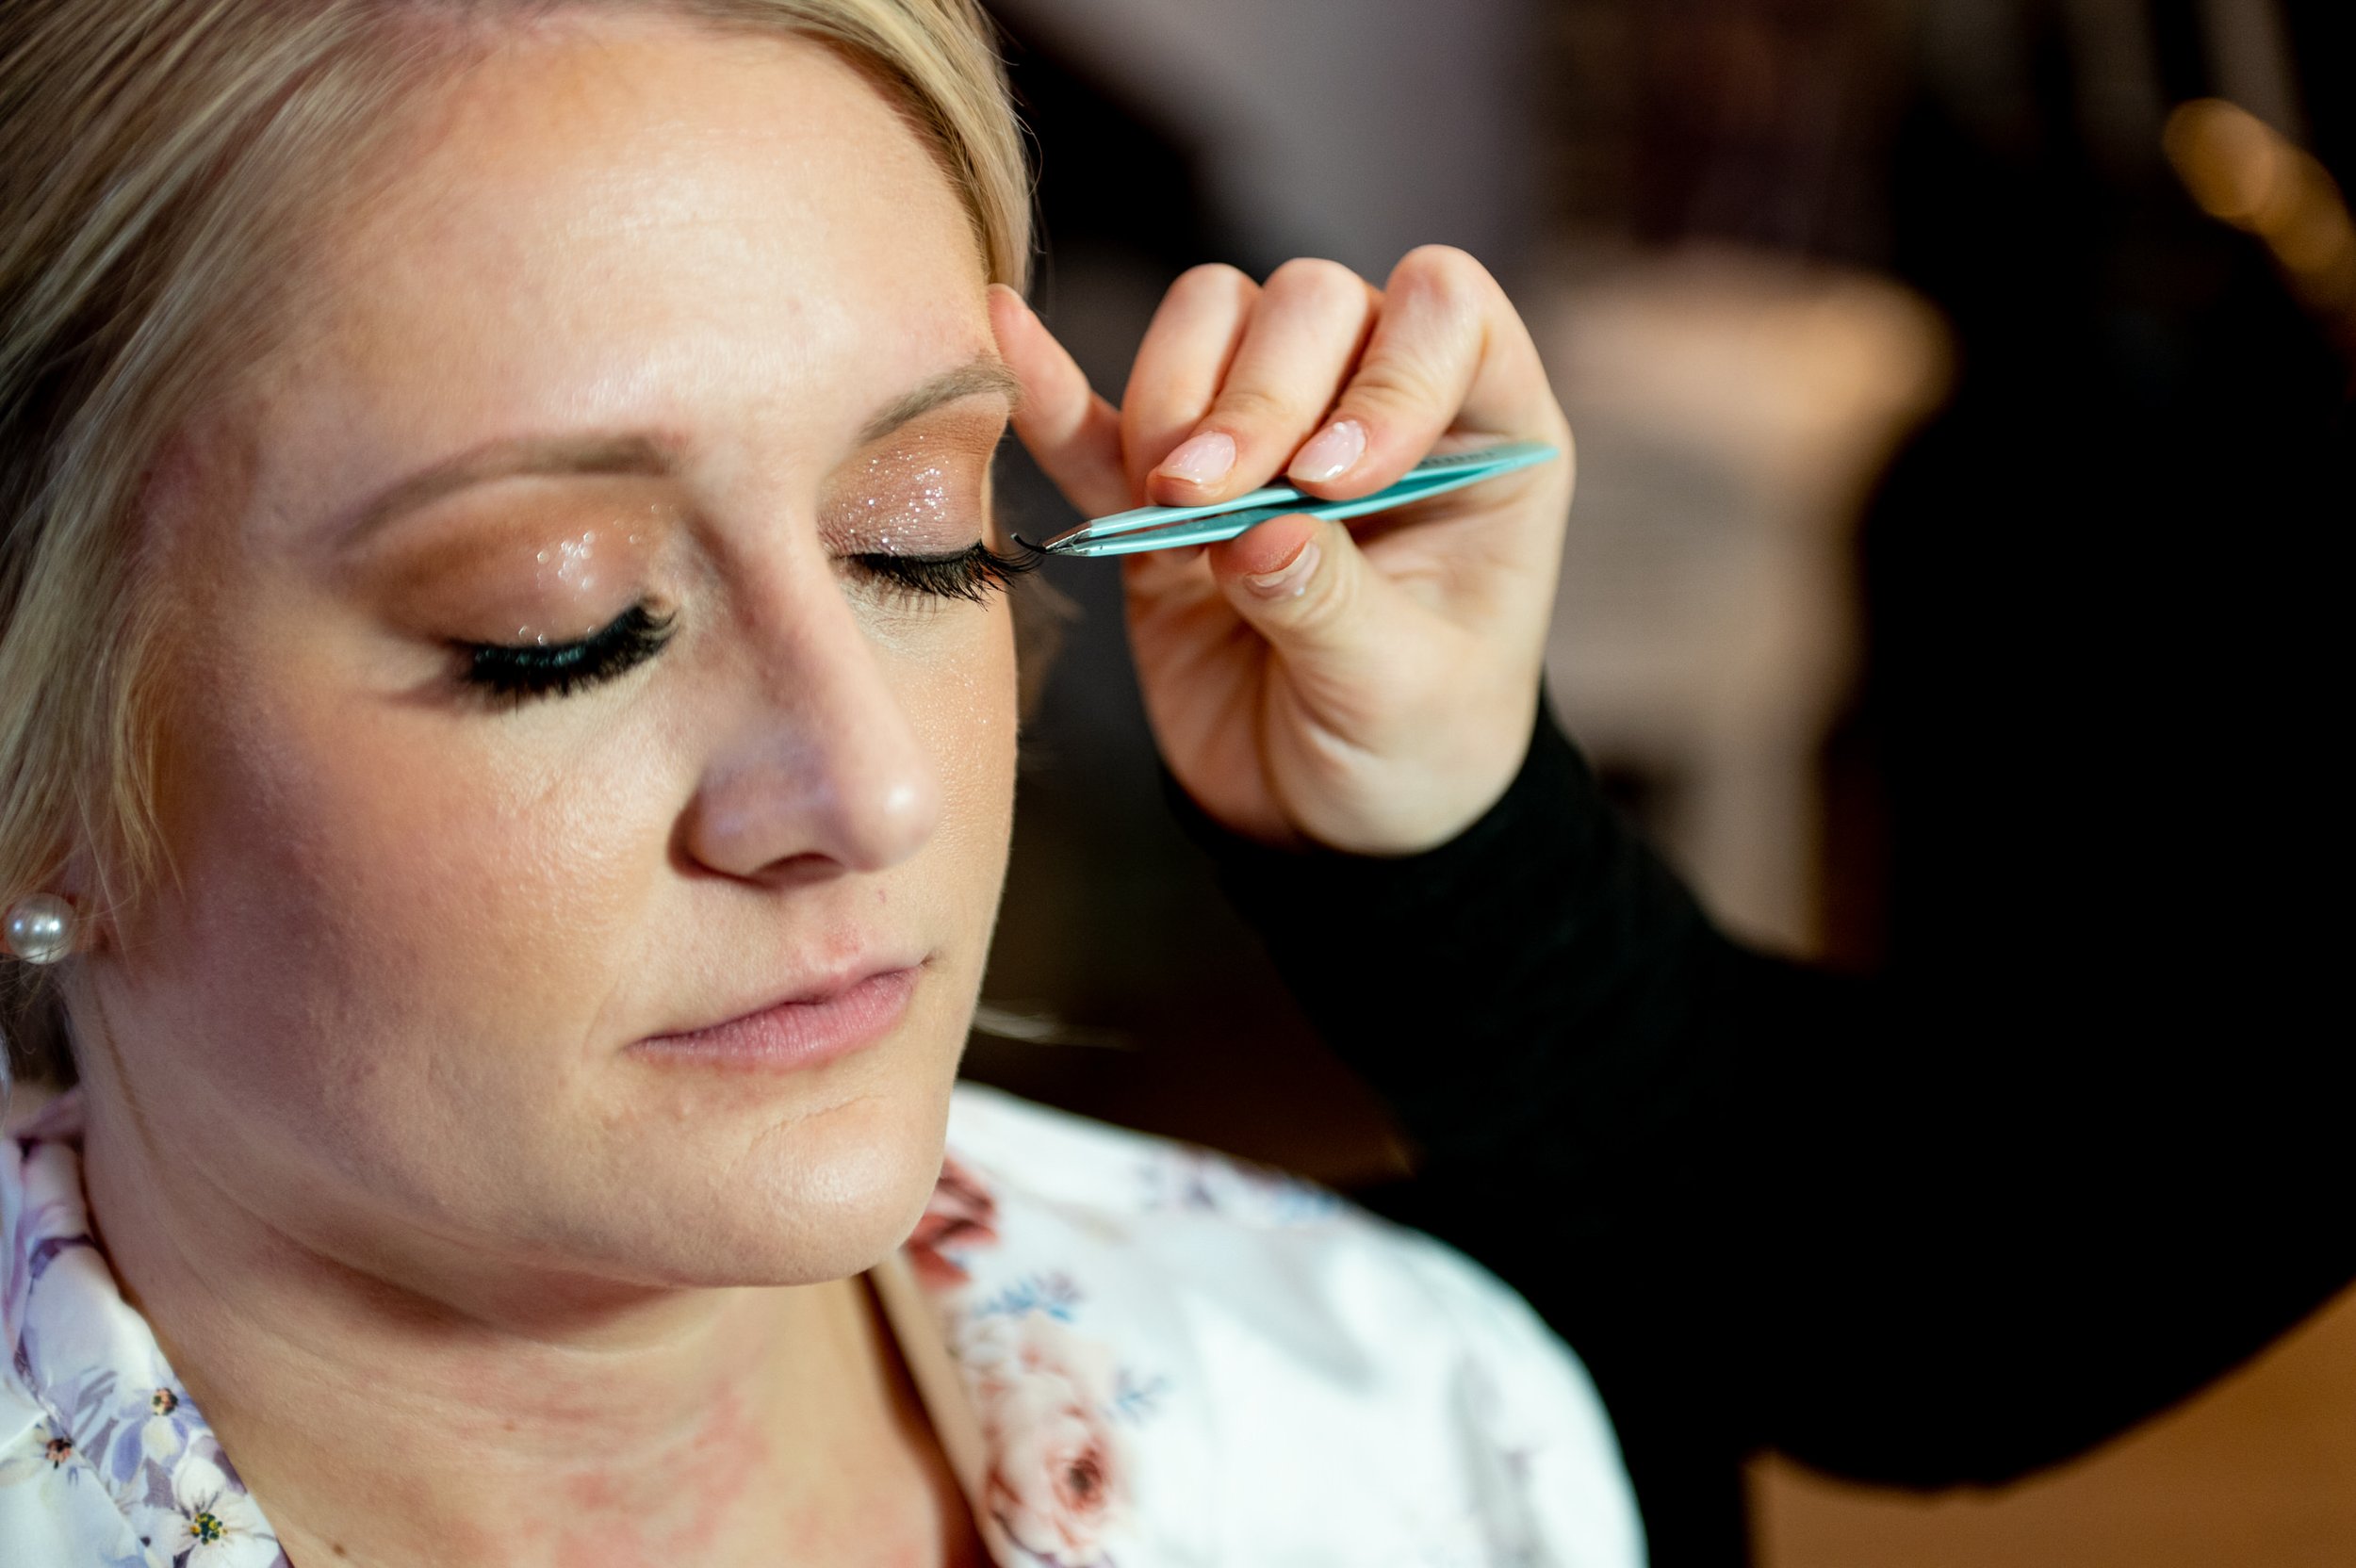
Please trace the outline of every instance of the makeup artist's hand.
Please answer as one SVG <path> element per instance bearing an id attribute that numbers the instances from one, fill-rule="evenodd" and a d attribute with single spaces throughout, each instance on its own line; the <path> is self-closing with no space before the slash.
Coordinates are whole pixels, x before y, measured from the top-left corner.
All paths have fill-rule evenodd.
<path id="1" fill-rule="evenodd" d="M 1566 458 L 1348 525 L 1286 515 L 1218 546 L 1124 558 L 1129 627 L 1149 715 L 1169 767 L 1203 808 L 1234 830 L 1271 843 L 1311 841 L 1366 855 L 1415 853 L 1451 839 L 1494 803 L 1518 770 L 1530 736 L 1572 482 L 1570 433 L 1524 324 L 1488 272 L 1462 252 L 1432 246 L 1408 254 L 1380 291 L 1335 263 L 1292 261 L 1260 286 L 1231 267 L 1199 267 L 1174 283 L 1145 335 L 1119 410 L 1092 393 L 1079 368 L 1014 292 L 996 288 L 991 305 L 1000 349 L 1027 389 L 1015 429 L 1042 467 L 1084 514 L 1219 501 L 1275 482 L 1327 498 L 1356 498 L 1395 482 L 1429 453 L 1514 438 L 1552 442 Z"/>

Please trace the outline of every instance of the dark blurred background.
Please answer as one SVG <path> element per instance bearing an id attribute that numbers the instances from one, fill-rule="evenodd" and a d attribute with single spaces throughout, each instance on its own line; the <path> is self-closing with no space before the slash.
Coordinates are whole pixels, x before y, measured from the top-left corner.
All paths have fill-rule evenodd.
<path id="1" fill-rule="evenodd" d="M 1163 287 L 1188 264 L 1330 255 L 1378 280 L 1415 243 L 1459 243 L 1491 264 L 1531 320 L 1579 437 L 1579 478 L 1547 667 L 1553 702 L 1621 801 L 1732 930 L 1842 967 L 2070 973 L 2087 953 L 2243 969 L 2337 960 L 2345 767 L 2330 743 L 2341 592 L 2325 552 L 2352 523 L 2348 395 L 2356 348 L 2356 233 L 2347 216 L 2356 71 L 2348 6 L 2262 0 L 998 0 L 1015 80 L 1037 142 L 1045 251 L 1035 301 L 1109 397 Z M 1132 678 L 1111 565 L 1058 561 L 1046 576 L 1077 607 L 1026 740 L 1015 858 L 969 1074 L 1111 1120 L 1200 1140 L 1359 1190 L 1410 1174 L 1414 1157 L 1293 1008 L 1170 818 Z M 2090 1460 L 1996 1494 L 1922 1498 L 1839 1487 L 1771 1459 L 1753 1470 L 1754 1539 L 1768 1565 L 2356 1563 L 2356 1304 L 2346 1298 L 2251 1371 Z M 1015 453 L 1003 502 L 1033 538 L 1065 525 L 1069 511 Z M 2217 1046 L 2190 1018 L 2184 1040 L 2135 1043 L 2158 1056 Z"/>

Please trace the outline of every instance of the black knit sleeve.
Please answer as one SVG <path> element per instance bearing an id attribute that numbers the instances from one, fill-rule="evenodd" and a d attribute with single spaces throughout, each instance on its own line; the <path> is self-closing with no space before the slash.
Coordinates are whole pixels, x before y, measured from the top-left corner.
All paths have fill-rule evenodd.
<path id="1" fill-rule="evenodd" d="M 1394 858 L 1273 850 L 1224 832 L 1170 781 L 1170 803 L 1319 1029 L 1391 1103 L 1430 1160 L 1446 1167 L 1543 1163 L 1562 1174 L 1625 1155 L 1679 1119 L 1691 1096 L 1710 1097 L 1726 1075 L 1722 1048 L 1703 1021 L 1741 965 L 1678 881 L 1607 805 L 1588 766 L 1559 728 L 1542 715 L 1520 772 L 1492 809 L 1457 839 L 1424 855 Z"/>
<path id="2" fill-rule="evenodd" d="M 2186 1394 L 2259 1348 L 2356 1274 L 2345 1175 L 2331 1176 L 2303 1054 L 2266 1036 L 2222 1047 L 2223 1014 L 2190 1009 L 2220 988 L 2194 978 L 2087 972 L 2056 995 L 2049 975 L 1965 966 L 1872 979 L 1826 973 L 1747 951 L 1718 931 L 1672 873 L 1612 809 L 1577 751 L 1542 712 L 1522 771 L 1492 810 L 1456 840 L 1427 854 L 1390 859 L 1271 850 L 1225 833 L 1170 784 L 1171 802 L 1319 1029 L 1389 1104 L 1423 1152 L 1418 1179 L 1376 1201 L 1477 1255 L 1531 1298 L 1585 1357 L 1612 1411 L 1644 1502 L 1658 1563 L 1740 1561 L 1739 1457 L 1766 1445 L 1857 1478 L 1921 1485 L 1999 1481 L 2080 1451 Z M 2171 1020 L 2205 1025 L 2219 1046 L 2184 1058 L 2159 1043 Z"/>

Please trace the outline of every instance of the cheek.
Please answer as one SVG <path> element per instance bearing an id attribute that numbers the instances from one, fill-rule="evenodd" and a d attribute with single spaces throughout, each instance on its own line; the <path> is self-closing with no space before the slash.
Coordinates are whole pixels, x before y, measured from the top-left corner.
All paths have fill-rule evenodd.
<path id="1" fill-rule="evenodd" d="M 162 830 L 180 875 L 131 939 L 160 1007 L 205 1021 L 240 1090 L 283 1092 L 307 1077 L 324 1096 L 416 1070 L 417 1054 L 440 1055 L 434 1075 L 481 1088 L 500 1072 L 539 1075 L 575 1053 L 588 1065 L 644 970 L 650 918 L 693 919 L 671 886 L 670 842 L 688 794 L 694 737 L 670 732 L 662 703 L 625 707 L 612 726 L 559 726 L 527 738 L 532 715 L 454 722 L 447 710 L 354 700 L 336 681 L 291 678 L 253 669 L 193 681 L 174 709 L 208 721 L 167 731 Z M 1018 730 L 1014 640 L 1004 602 L 922 648 L 886 656 L 896 698 L 940 775 L 942 814 L 933 838 L 911 862 L 876 879 L 877 897 L 916 902 L 976 984 L 1005 870 L 1011 823 Z M 551 748 L 547 733 L 581 736 Z"/>
<path id="2" fill-rule="evenodd" d="M 941 825 L 927 858 L 956 864 L 960 884 L 993 907 L 1003 879 L 1011 831 L 1018 734 L 1018 706 L 1015 646 L 1010 616 L 1003 600 L 994 601 L 987 617 L 975 616 L 973 632 L 908 672 L 898 683 L 902 706 L 939 769 L 943 800 Z M 989 920 L 986 908 L 976 922 L 986 941 Z"/>
<path id="3" fill-rule="evenodd" d="M 580 1188 L 655 1207 L 684 1191 L 710 1208 L 702 1171 L 782 1162 L 768 1190 L 777 1202 L 825 1193 L 921 1194 L 938 1152 L 937 1122 L 985 960 L 1012 825 L 1017 707 L 1012 622 L 1001 603 L 985 615 L 962 611 L 920 646 L 878 651 L 893 696 L 940 776 L 942 814 L 924 850 L 888 872 L 834 889 L 889 908 L 888 924 L 937 943 L 942 971 L 901 1048 L 846 1067 L 875 1113 L 776 1144 L 767 1127 L 794 1094 L 841 1097 L 843 1086 L 785 1089 L 733 1119 L 702 1114 L 702 1142 L 690 1141 L 636 1076 L 610 1070 L 614 1038 L 647 1022 L 648 991 L 678 1000 L 706 969 L 739 989 L 734 964 L 831 896 L 820 887 L 789 893 L 748 939 L 741 901 L 713 902 L 708 881 L 679 874 L 673 845 L 713 728 L 693 701 L 619 702 L 609 724 L 454 717 L 445 709 L 363 697 L 331 667 L 285 651 L 214 676 L 190 670 L 175 710 L 203 719 L 167 733 L 163 826 L 179 875 L 124 943 L 126 1088 L 138 1102 L 302 1133 L 252 1156 L 289 1178 L 337 1168 L 375 1201 L 401 1191 L 437 1214 L 482 1206 L 577 1205 Z"/>
<path id="4" fill-rule="evenodd" d="M 212 718 L 169 744 L 164 829 L 181 875 L 142 935 L 140 969 L 160 999 L 179 993 L 222 1048 L 214 1064 L 246 1092 L 295 1093 L 306 1081 L 320 1098 L 350 1097 L 365 1084 L 393 1085 L 433 1054 L 437 1081 L 471 1084 L 549 1065 L 487 1043 L 536 1039 L 564 1050 L 590 1039 L 622 965 L 617 952 L 657 874 L 677 796 L 656 739 L 621 725 L 564 756 L 539 755 L 487 722 L 453 725 L 446 712 L 353 700 L 330 685 L 289 684 L 259 701 L 250 680 L 187 706 Z"/>

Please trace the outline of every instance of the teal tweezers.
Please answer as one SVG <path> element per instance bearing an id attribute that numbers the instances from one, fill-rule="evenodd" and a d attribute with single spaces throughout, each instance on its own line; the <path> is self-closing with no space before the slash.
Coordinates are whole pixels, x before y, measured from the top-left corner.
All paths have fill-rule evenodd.
<path id="1" fill-rule="evenodd" d="M 1426 459 L 1397 483 L 1365 497 L 1345 500 L 1322 500 L 1287 486 L 1266 487 L 1223 502 L 1189 507 L 1147 507 L 1092 519 L 1039 546 L 1043 553 L 1087 557 L 1113 556 L 1214 543 L 1235 538 L 1258 524 L 1280 515 L 1303 514 L 1337 521 L 1389 510 L 1556 458 L 1558 449 L 1543 442 L 1515 442 Z"/>

